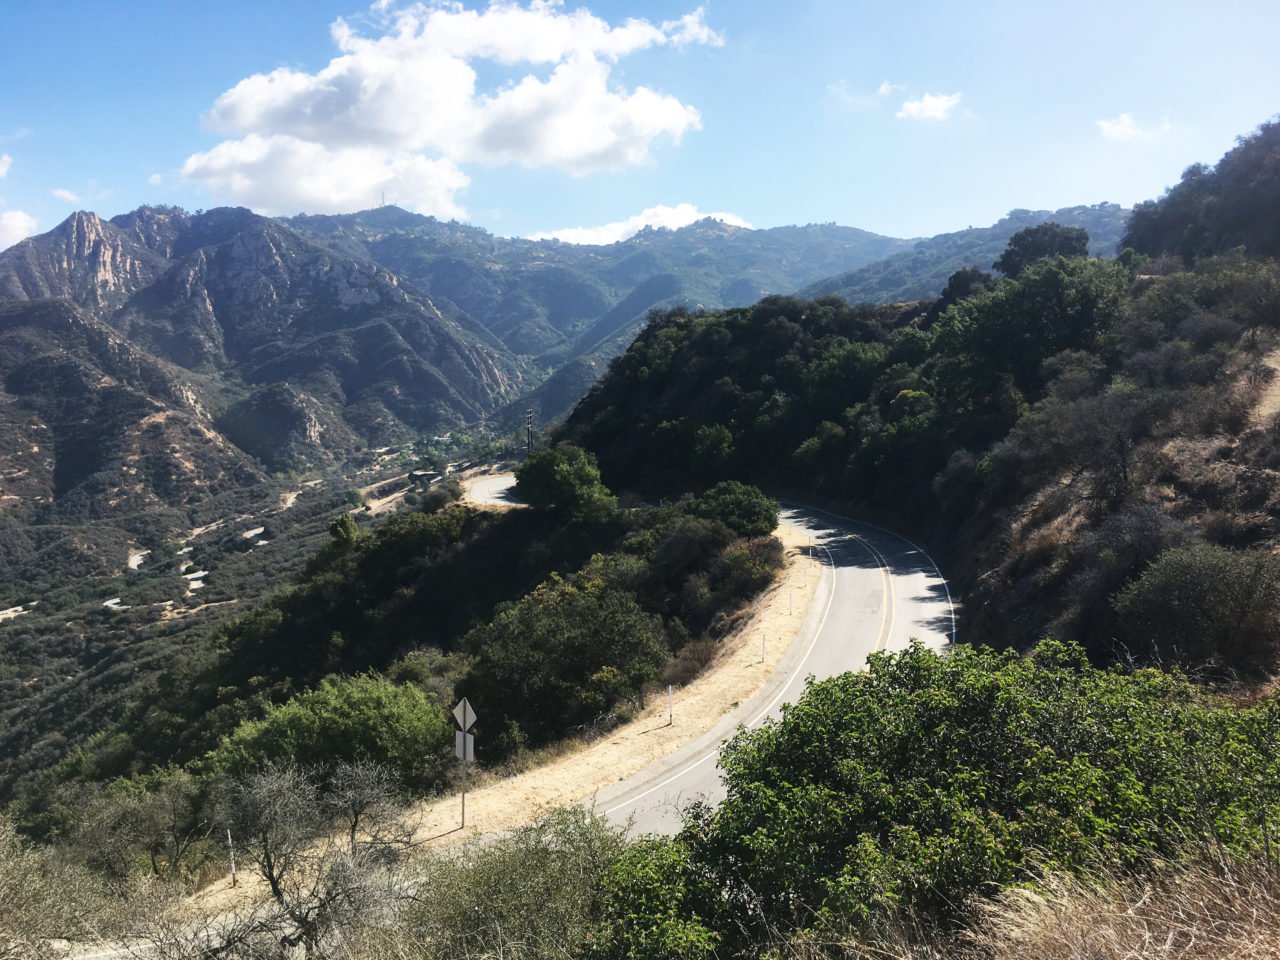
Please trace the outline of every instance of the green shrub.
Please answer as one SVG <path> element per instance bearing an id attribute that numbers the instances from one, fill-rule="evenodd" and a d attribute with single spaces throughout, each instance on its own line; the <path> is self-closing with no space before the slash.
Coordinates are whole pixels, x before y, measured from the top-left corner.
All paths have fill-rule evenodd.
<path id="1" fill-rule="evenodd" d="M 760 537 L 769 536 L 777 525 L 778 505 L 755 487 L 736 481 L 725 481 L 715 485 L 691 503 L 687 511 L 692 515 L 722 522 L 741 537 Z"/>
<path id="2" fill-rule="evenodd" d="M 1149 565 L 1138 579 L 1119 592 L 1113 604 L 1123 620 L 1129 641 L 1139 652 L 1153 652 L 1167 660 L 1190 663 L 1213 658 L 1229 666 L 1250 668 L 1275 665 L 1280 647 L 1280 560 L 1267 549 L 1237 550 L 1201 543 L 1168 549 Z"/>
<path id="3" fill-rule="evenodd" d="M 423 787 L 438 782 L 447 760 L 452 728 L 444 709 L 419 688 L 399 685 L 372 675 L 348 678 L 328 677 L 319 686 L 269 710 L 265 718 L 243 722 L 207 759 L 214 770 L 233 777 L 242 777 L 271 763 L 295 764 L 304 767 L 330 765 L 339 761 L 371 761 L 384 764 L 409 785 Z"/>
<path id="4" fill-rule="evenodd" d="M 1266 827 L 1280 811 L 1275 785 L 1280 781 L 1280 706 L 1244 710 L 1210 701 L 1183 677 L 1144 669 L 1130 674 L 1090 667 L 1081 649 L 1046 641 L 1031 659 L 969 648 L 944 656 L 919 648 L 873 657 L 869 671 L 818 682 L 777 722 L 738 735 L 722 753 L 728 797 L 716 810 L 694 809 L 677 841 L 642 849 L 608 899 L 601 930 L 622 940 L 613 956 L 650 956 L 649 935 L 676 920 L 712 930 L 734 956 L 780 932 L 875 926 L 900 912 L 952 918 L 969 897 L 992 886 L 1031 881 L 1039 869 L 1140 868 L 1160 858 L 1176 858 L 1192 845 L 1245 853 L 1262 847 Z M 671 894 L 650 898 L 657 885 Z"/>

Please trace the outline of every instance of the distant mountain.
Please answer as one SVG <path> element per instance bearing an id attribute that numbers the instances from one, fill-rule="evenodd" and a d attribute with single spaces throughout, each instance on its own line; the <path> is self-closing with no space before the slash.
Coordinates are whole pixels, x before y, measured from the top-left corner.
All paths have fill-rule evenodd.
<path id="1" fill-rule="evenodd" d="M 1124 210 L 1112 204 L 1051 212 L 1016 211 L 996 225 L 913 242 L 826 223 L 752 231 L 707 219 L 676 230 L 648 228 L 621 242 L 596 246 L 497 237 L 482 229 L 386 207 L 348 215 L 269 219 L 236 207 L 191 214 L 174 207 L 144 207 L 107 221 L 80 211 L 53 230 L 0 252 L 0 302 L 64 298 L 156 359 L 198 374 L 206 385 L 202 402 L 214 428 L 270 472 L 343 461 L 359 450 L 442 429 L 536 407 L 540 423 L 565 415 L 613 357 L 625 350 L 652 310 L 679 306 L 709 310 L 753 304 L 765 295 L 803 290 L 810 296 L 834 294 L 856 302 L 933 297 L 961 265 L 989 267 L 1016 229 L 1049 219 L 1089 229 L 1096 251 L 1111 252 L 1123 228 Z"/>
<path id="2" fill-rule="evenodd" d="M 220 209 L 193 216 L 175 208 L 144 208 L 105 222 L 92 213 L 77 213 L 49 233 L 26 240 L 0 254 L 0 299 L 65 298 L 154 356 L 209 377 L 221 386 L 211 410 L 233 440 L 273 469 L 344 458 L 360 446 L 385 444 L 396 437 L 474 421 L 517 395 L 525 385 L 521 364 L 483 327 L 462 316 L 446 316 L 424 295 L 376 262 L 320 244 L 281 221 L 261 217 L 242 209 Z"/>
<path id="3" fill-rule="evenodd" d="M 631 335 L 650 308 L 680 303 L 709 309 L 753 303 L 765 294 L 785 292 L 830 273 L 870 263 L 908 246 L 910 242 L 831 224 L 750 230 L 707 219 L 676 230 L 647 228 L 627 240 L 607 245 L 584 245 L 497 237 L 483 230 L 387 207 L 350 215 L 297 217 L 288 222 L 315 235 L 337 249 L 369 257 L 418 286 L 436 301 L 448 301 L 485 326 L 518 355 L 563 359 L 591 352 L 616 333 Z"/>
<path id="4" fill-rule="evenodd" d="M 263 470 L 216 429 L 204 404 L 214 393 L 202 379 L 144 353 L 103 323 L 64 299 L 0 303 L 0 544 L 0 567 L 9 583 L 31 582 L 37 571 L 59 570 L 64 577 L 115 573 L 123 569 L 128 543 L 141 535 L 152 542 L 186 531 L 188 510 L 203 500 L 241 493 L 264 480 Z"/>
<path id="5" fill-rule="evenodd" d="M 799 295 L 812 298 L 836 296 L 850 303 L 882 303 L 934 299 L 944 289 L 951 274 L 964 267 L 976 267 L 989 272 L 1013 234 L 1024 228 L 1051 221 L 1067 226 L 1085 228 L 1090 237 L 1090 253 L 1095 256 L 1115 256 L 1130 211 L 1111 202 L 1091 206 L 1080 206 L 1051 211 L 1014 210 L 991 227 L 973 228 L 916 241 L 908 249 L 871 264 L 811 283 L 801 289 Z"/>

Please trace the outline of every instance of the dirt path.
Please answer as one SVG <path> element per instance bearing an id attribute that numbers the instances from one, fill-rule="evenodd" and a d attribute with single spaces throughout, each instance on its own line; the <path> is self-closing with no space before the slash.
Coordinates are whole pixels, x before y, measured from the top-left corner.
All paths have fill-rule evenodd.
<path id="1" fill-rule="evenodd" d="M 1272 370 L 1274 375 L 1270 381 L 1264 388 L 1251 416 L 1251 424 L 1255 427 L 1263 426 L 1280 411 L 1280 349 L 1276 349 L 1263 357 L 1263 363 Z"/>

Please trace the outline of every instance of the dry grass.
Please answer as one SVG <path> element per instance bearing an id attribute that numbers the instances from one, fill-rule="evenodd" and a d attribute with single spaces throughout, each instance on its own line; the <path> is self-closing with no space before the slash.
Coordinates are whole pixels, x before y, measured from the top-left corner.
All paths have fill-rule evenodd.
<path id="1" fill-rule="evenodd" d="M 1203 863 L 1167 865 L 1142 878 L 1103 875 L 1085 879 L 1059 874 L 1043 878 L 1035 889 L 1009 888 L 975 905 L 969 927 L 944 933 L 930 922 L 904 922 L 880 935 L 779 937 L 760 955 L 789 960 L 1275 960 L 1280 957 L 1280 865 L 1260 863 Z"/>
<path id="2" fill-rule="evenodd" d="M 971 937 L 977 956 L 998 960 L 1261 960 L 1280 957 L 1280 869 L 1274 865 L 1214 864 L 1189 867 L 1167 867 L 1140 881 L 1108 877 L 1090 882 L 1066 877 L 1048 878 L 1037 891 L 1008 890 L 983 907 Z"/>

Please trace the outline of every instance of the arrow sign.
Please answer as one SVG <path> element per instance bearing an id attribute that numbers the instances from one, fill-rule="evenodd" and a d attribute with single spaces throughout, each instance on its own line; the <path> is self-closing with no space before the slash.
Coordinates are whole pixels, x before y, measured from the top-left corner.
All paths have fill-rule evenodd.
<path id="1" fill-rule="evenodd" d="M 474 723 L 476 718 L 475 711 L 464 696 L 454 708 L 452 712 L 460 728 L 464 732 L 470 730 Z"/>

